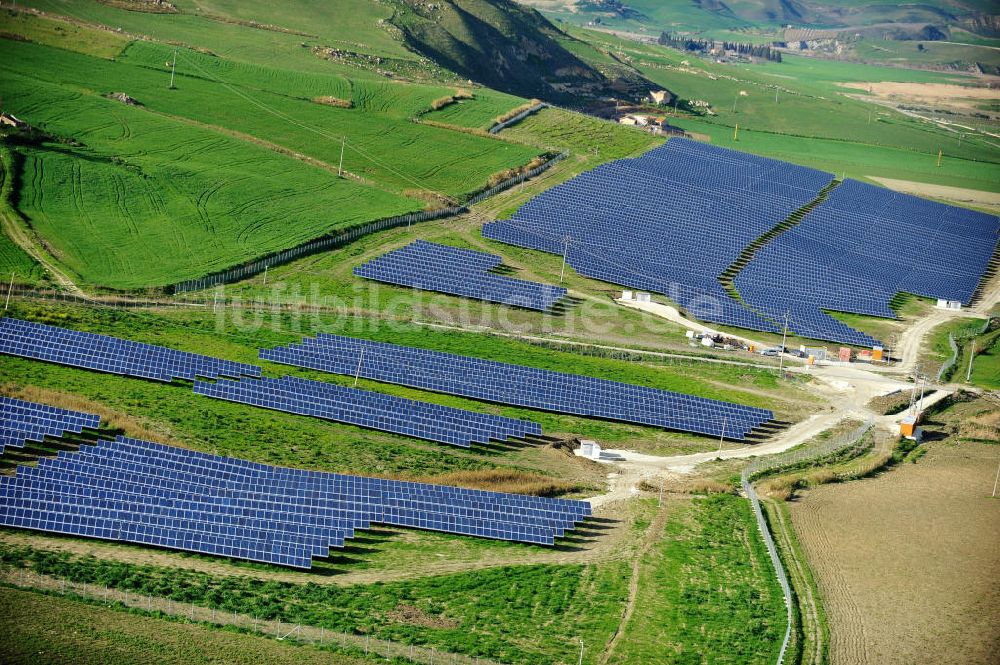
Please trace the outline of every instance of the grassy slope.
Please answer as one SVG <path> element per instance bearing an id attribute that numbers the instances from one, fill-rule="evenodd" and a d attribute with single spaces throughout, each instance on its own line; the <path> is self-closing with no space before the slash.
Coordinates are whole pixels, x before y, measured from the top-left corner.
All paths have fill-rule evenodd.
<path id="1" fill-rule="evenodd" d="M 130 41 L 127 37 L 107 30 L 95 29 L 85 25 L 41 17 L 26 13 L 5 12 L 0 21 L 5 32 L 20 35 L 36 43 L 55 47 L 66 50 L 88 54 L 103 58 L 112 58 L 117 56 Z"/>
<path id="2" fill-rule="evenodd" d="M 289 32 L 257 29 L 236 23 L 208 19 L 197 14 L 193 2 L 179 3 L 186 11 L 175 14 L 158 14 L 128 11 L 96 2 L 68 2 L 64 0 L 30 0 L 18 4 L 86 23 L 109 26 L 133 34 L 146 36 L 156 41 L 204 48 L 221 57 L 242 62 L 287 68 L 296 71 L 309 71 L 322 74 L 331 72 L 331 64 L 313 55 L 302 43 L 318 46 L 327 45 L 320 39 L 313 39 Z M 369 40 L 378 28 L 374 14 L 358 17 L 365 29 L 360 33 Z M 346 30 L 338 36 L 350 39 L 350 31 Z"/>
<path id="3" fill-rule="evenodd" d="M 20 284 L 36 284 L 44 279 L 44 271 L 38 263 L 33 259 L 5 233 L 0 232 L 0 274 L 5 280 L 10 279 L 13 272 L 13 281 Z M 14 217 L 15 213 L 10 206 L 12 183 L 10 175 L 11 171 L 11 154 L 0 146 L 0 217 L 7 223 L 12 224 L 18 222 Z"/>
<path id="4" fill-rule="evenodd" d="M 426 188 L 457 195 L 483 185 L 490 174 L 529 161 L 538 151 L 528 147 L 413 123 L 408 119 L 429 106 L 431 100 L 451 92 L 449 88 L 311 73 L 308 66 L 293 72 L 242 60 L 247 55 L 238 49 L 234 61 L 181 49 L 176 90 L 166 90 L 169 73 L 163 64 L 174 56 L 172 47 L 146 42 L 134 43 L 115 62 L 59 48 L 4 41 L 5 103 L 10 110 L 52 133 L 82 142 L 86 148 L 26 149 L 21 208 L 64 263 L 87 282 L 119 287 L 160 285 L 195 276 L 307 240 L 339 227 L 423 207 L 426 194 L 410 200 L 399 195 Z M 0 25 L 35 35 L 74 28 L 73 24 L 6 14 Z M 224 43 L 234 27 L 262 40 L 283 34 L 203 20 L 212 30 L 193 33 L 210 44 Z M 467 104 L 471 116 L 494 116 L 503 105 L 517 106 L 518 100 L 488 93 Z M 347 135 L 349 143 L 343 166 L 366 179 L 364 184 L 334 178 L 318 166 L 335 169 L 339 158 L 339 137 Z M 353 100 L 355 109 L 338 109 L 309 101 L 320 94 Z M 142 107 L 130 108 L 100 96 L 121 90 L 142 102 Z M 45 196 L 49 190 L 71 187 L 71 197 Z M 65 45 L 52 36 L 48 41 L 84 50 L 76 34 Z M 307 164 L 289 157 L 295 153 L 320 161 Z M 125 196 L 134 203 L 134 211 L 122 206 Z"/>
<path id="5" fill-rule="evenodd" d="M 478 447 L 469 452 L 339 424 L 195 396 L 186 385 L 168 385 L 7 357 L 0 368 L 0 381 L 74 393 L 155 424 L 156 429 L 194 448 L 271 463 L 336 471 L 364 473 L 397 473 L 411 471 L 422 475 L 497 466 L 533 468 L 541 462 L 531 452 L 499 446 Z M 257 362 L 255 349 L 301 340 L 303 325 L 307 331 L 320 330 L 605 378 L 783 410 L 789 407 L 780 400 L 784 390 L 769 372 L 736 366 L 716 365 L 695 368 L 685 365 L 654 366 L 552 351 L 505 338 L 484 338 L 480 335 L 331 317 L 298 321 L 287 317 L 267 321 L 267 325 L 251 332 L 245 318 L 241 323 L 233 316 L 217 319 L 210 314 L 189 313 L 155 316 L 123 311 L 87 311 L 70 308 L 31 308 L 15 305 L 12 314 L 62 325 L 247 362 Z M 358 386 L 453 406 L 539 421 L 547 433 L 589 437 L 619 445 L 677 451 L 706 449 L 718 444 L 706 438 L 631 425 L 480 403 L 470 400 L 363 381 Z M 351 385 L 353 379 L 266 363 L 268 375 L 293 374 Z M 754 393 L 727 387 L 751 381 Z"/>
<path id="6" fill-rule="evenodd" d="M 853 81 L 962 82 L 945 74 L 828 61 L 790 56 L 780 64 L 752 65 L 718 65 L 672 49 L 617 39 L 604 34 L 581 30 L 573 33 L 622 55 L 653 81 L 679 93 L 682 98 L 707 100 L 718 115 L 695 119 L 679 118 L 675 124 L 691 131 L 706 134 L 716 143 L 856 177 L 872 175 L 939 183 L 995 191 L 1000 180 L 1000 163 L 995 148 L 978 139 L 965 139 L 959 152 L 957 137 L 934 126 L 845 96 L 837 83 Z M 935 166 L 939 148 L 945 152 L 942 167 Z M 734 124 L 740 125 L 739 142 L 733 140 Z"/>
<path id="7" fill-rule="evenodd" d="M 774 662 L 784 629 L 783 600 L 749 506 L 744 499 L 728 495 L 715 495 L 688 503 L 670 503 L 665 537 L 647 553 L 640 570 L 639 593 L 634 612 L 611 663 L 689 663 L 704 662 L 741 664 Z"/>
<path id="8" fill-rule="evenodd" d="M 497 91 L 486 89 L 475 89 L 474 94 L 474 100 L 462 99 L 439 110 L 430 112 L 421 117 L 426 119 L 466 128 L 487 129 L 495 123 L 496 118 L 507 111 L 524 103 L 523 99 Z"/>
<path id="9" fill-rule="evenodd" d="M 571 660 L 578 647 L 577 636 L 597 644 L 605 642 L 614 630 L 625 595 L 625 564 L 512 566 L 398 582 L 356 585 L 345 587 L 260 580 L 250 576 L 213 576 L 198 572 L 144 565 L 130 565 L 45 551 L 16 548 L 0 545 L 0 555 L 7 565 L 24 566 L 28 561 L 37 572 L 144 594 L 148 594 L 292 624 L 297 623 L 339 631 L 369 633 L 381 638 L 509 662 L 540 665 Z M 414 608 L 430 621 L 409 623 L 392 612 L 400 607 Z M 596 652 L 591 652 L 584 662 L 597 663 Z M 552 623 L 559 622 L 566 630 L 551 631 Z"/>
<path id="10" fill-rule="evenodd" d="M 232 19 L 277 25 L 306 33 L 306 39 L 347 50 L 406 59 L 415 59 L 414 54 L 408 50 L 387 30 L 379 26 L 379 22 L 390 17 L 394 11 L 391 5 L 362 0 L 337 0 L 336 4 L 323 0 L 302 0 L 292 3 L 275 3 L 268 0 L 192 0 L 175 3 L 184 11 L 226 17 Z"/>
<path id="11" fill-rule="evenodd" d="M 204 665 L 216 665 L 223 662 L 233 665 L 251 665 L 262 662 L 278 665 L 318 665 L 331 662 L 331 658 L 345 665 L 358 665 L 372 661 L 339 653 L 333 656 L 329 653 L 288 643 L 280 643 L 270 638 L 217 630 L 204 626 L 164 620 L 110 608 L 91 605 L 67 598 L 60 598 L 7 588 L 0 588 L 0 601 L 6 609 L 0 616 L 0 630 L 5 635 L 4 660 L 9 663 L 71 662 L 80 665 L 117 665 L 129 663 Z"/>

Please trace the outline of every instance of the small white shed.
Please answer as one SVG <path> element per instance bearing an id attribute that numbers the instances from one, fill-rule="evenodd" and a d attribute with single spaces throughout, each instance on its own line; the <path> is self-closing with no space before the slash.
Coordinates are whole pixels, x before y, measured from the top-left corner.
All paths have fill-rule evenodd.
<path id="1" fill-rule="evenodd" d="M 600 460 L 602 448 L 596 441 L 590 440 L 581 440 L 580 455 L 589 459 L 596 460 Z"/>

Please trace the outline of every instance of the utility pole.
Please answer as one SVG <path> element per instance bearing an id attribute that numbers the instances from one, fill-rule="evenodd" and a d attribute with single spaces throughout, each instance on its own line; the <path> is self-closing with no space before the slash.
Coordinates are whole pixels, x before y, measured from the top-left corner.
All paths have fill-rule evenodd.
<path id="1" fill-rule="evenodd" d="M 737 108 L 737 104 L 739 95 L 738 91 L 734 96 L 734 102 L 732 112 L 736 114 Z"/>
<path id="2" fill-rule="evenodd" d="M 340 159 L 338 169 L 338 177 L 342 177 L 343 172 L 342 170 L 343 164 L 344 152 L 346 141 L 346 135 L 342 139 L 342 143 L 340 155 Z"/>
<path id="3" fill-rule="evenodd" d="M 783 362 L 783 358 L 785 351 L 785 347 L 787 335 L 789 315 L 789 310 L 786 310 L 784 321 L 784 325 L 781 348 L 779 355 L 779 360 L 778 377 L 782 377 Z"/>
<path id="4" fill-rule="evenodd" d="M 173 55 L 171 66 L 171 75 L 169 89 L 175 89 L 174 81 L 175 77 L 176 57 L 177 53 L 177 49 L 175 49 Z"/>
<path id="5" fill-rule="evenodd" d="M 974 338 L 972 341 L 972 346 L 970 355 L 970 359 L 967 371 L 966 382 L 969 382 L 971 378 L 971 372 L 976 351 L 976 341 Z"/>
<path id="6" fill-rule="evenodd" d="M 943 153 L 943 149 L 939 149 L 939 152 L 936 166 L 939 167 L 941 166 L 941 162 Z"/>
<path id="7" fill-rule="evenodd" d="M 566 235 L 564 239 L 564 251 L 561 269 L 560 276 L 560 283 L 564 282 L 563 281 L 565 268 L 567 260 L 568 250 L 568 245 L 570 241 L 570 236 Z"/>
<path id="8" fill-rule="evenodd" d="M 12 271 L 11 278 L 5 302 L 4 312 L 8 310 L 9 303 L 11 296 L 15 273 L 16 272 Z"/>
<path id="9" fill-rule="evenodd" d="M 738 123 L 735 124 L 734 133 L 734 141 L 738 141 L 738 133 L 739 127 Z"/>
<path id="10" fill-rule="evenodd" d="M 918 407 L 918 413 L 922 411 L 922 403 L 924 398 L 924 394 L 926 386 L 926 376 L 921 375 L 920 379 L 921 381 L 920 386 L 921 388 L 920 393 L 920 397 Z"/>
<path id="11" fill-rule="evenodd" d="M 778 101 L 778 93 L 779 91 L 777 85 L 775 88 L 775 102 L 777 105 Z"/>

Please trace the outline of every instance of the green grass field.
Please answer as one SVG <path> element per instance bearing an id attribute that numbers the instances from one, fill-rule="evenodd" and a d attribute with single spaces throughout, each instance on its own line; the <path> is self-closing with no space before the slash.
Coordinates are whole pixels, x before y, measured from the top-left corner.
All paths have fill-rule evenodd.
<path id="1" fill-rule="evenodd" d="M 235 665 L 251 665 L 262 662 L 278 665 L 319 665 L 333 660 L 344 665 L 361 665 L 372 660 L 343 653 L 304 647 L 266 637 L 247 635 L 184 622 L 169 621 L 119 609 L 84 603 L 71 598 L 62 598 L 0 586 L 0 599 L 7 611 L 0 618 L 0 628 L 7 639 L 4 649 L 4 660 L 11 663 L 72 662 L 81 665 L 122 665 L 140 662 L 154 664 L 216 665 L 223 662 Z"/>
<path id="2" fill-rule="evenodd" d="M 477 88 L 474 92 L 474 99 L 461 99 L 437 111 L 432 111 L 424 115 L 425 119 L 465 128 L 487 129 L 495 123 L 496 118 L 506 112 L 523 104 L 524 100 L 518 97 L 483 88 Z"/>
<path id="3" fill-rule="evenodd" d="M 0 274 L 5 282 L 9 282 L 13 275 L 13 281 L 18 284 L 37 284 L 43 276 L 43 272 L 40 266 L 18 246 L 5 235 L 0 235 Z"/>
<path id="4" fill-rule="evenodd" d="M 741 664 L 774 662 L 784 629 L 784 603 L 748 503 L 741 498 L 722 494 L 685 502 L 667 503 L 668 518 L 663 539 L 649 550 L 640 567 L 639 594 L 633 615 L 610 663 L 726 663 Z"/>
<path id="5" fill-rule="evenodd" d="M 0 229 L 0 274 L 7 280 L 11 280 L 18 284 L 36 284 L 44 280 L 44 272 L 39 264 L 33 259 L 2 230 L 6 225 L 19 223 L 15 212 L 11 209 L 10 200 L 13 184 L 11 176 L 11 154 L 5 149 L 0 146 L 0 221 L 3 225 Z"/>
<path id="6" fill-rule="evenodd" d="M 988 344 L 981 353 L 977 354 L 973 364 L 971 382 L 976 385 L 990 389 L 1000 389 L 1000 334 L 993 334 L 991 340 L 983 340 Z"/>
<path id="7" fill-rule="evenodd" d="M 421 475 L 494 468 L 503 466 L 561 477 L 562 473 L 550 465 L 540 449 L 485 445 L 464 451 L 394 435 L 192 395 L 187 385 L 167 385 L 16 358 L 6 358 L 0 369 L 0 384 L 33 386 L 78 395 L 151 424 L 154 429 L 195 449 L 268 463 L 367 474 L 399 474 L 418 469 Z M 14 303 L 12 315 L 245 362 L 258 363 L 257 348 L 300 341 L 305 332 L 324 331 L 604 378 L 771 408 L 786 418 L 795 417 L 799 407 L 782 400 L 786 390 L 769 371 L 729 365 L 693 365 L 695 361 L 657 364 L 629 362 L 557 351 L 504 337 L 485 338 L 477 334 L 329 316 L 300 320 L 287 316 L 263 321 L 259 329 L 248 331 L 253 318 L 249 313 L 218 318 L 211 313 L 184 312 L 156 315 L 125 311 L 66 308 L 28 308 Z M 460 408 L 536 420 L 547 434 L 589 437 L 621 446 L 668 452 L 704 450 L 718 446 L 714 439 L 653 428 L 491 404 L 363 380 L 359 387 Z M 352 385 L 354 379 L 264 362 L 268 376 L 294 375 Z M 749 391 L 728 387 L 741 384 L 753 386 Z"/>
<path id="8" fill-rule="evenodd" d="M 171 47 L 143 42 L 133 43 L 122 56 L 113 61 L 41 45 L 4 41 L 4 106 L 59 140 L 14 146 L 22 172 L 15 203 L 60 262 L 85 283 L 122 288 L 160 286 L 201 275 L 359 223 L 422 208 L 438 192 L 454 197 L 483 186 L 493 173 L 528 162 L 540 151 L 530 147 L 411 122 L 409 118 L 429 106 L 431 100 L 449 92 L 448 88 L 287 72 L 182 50 L 176 90 L 168 90 L 169 73 L 163 64 L 174 56 Z M 483 101 L 469 100 L 470 117 L 494 116 L 500 107 L 518 100 L 486 93 Z M 341 109 L 312 102 L 321 95 L 353 100 L 354 109 Z M 342 136 L 348 137 L 344 168 L 358 178 L 336 179 Z M 122 91 L 142 103 L 134 108 L 102 96 Z"/>
<path id="9" fill-rule="evenodd" d="M 598 663 L 596 647 L 607 641 L 614 630 L 626 592 L 627 571 L 624 562 L 589 565 L 510 566 L 396 582 L 346 586 L 306 584 L 257 579 L 252 575 L 212 575 L 188 570 L 111 562 L 50 551 L 0 546 L 0 561 L 20 568 L 27 564 L 38 573 L 214 608 L 282 622 L 371 635 L 375 637 L 508 662 L 540 665 L 571 660 L 578 650 L 578 638 L 584 638 L 595 647 L 583 662 Z M 428 621 L 410 623 L 393 615 L 400 608 L 415 608 Z M 556 621 L 564 630 L 550 630 Z"/>

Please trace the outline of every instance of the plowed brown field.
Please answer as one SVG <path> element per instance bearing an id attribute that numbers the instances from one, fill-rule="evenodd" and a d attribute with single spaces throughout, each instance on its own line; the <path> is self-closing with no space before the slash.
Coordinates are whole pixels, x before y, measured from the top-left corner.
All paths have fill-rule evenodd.
<path id="1" fill-rule="evenodd" d="M 990 498 L 1000 453 L 999 446 L 975 443 L 948 444 L 931 442 L 928 453 L 915 464 L 908 463 L 877 478 L 815 488 L 791 506 L 792 523 L 817 579 L 830 624 L 830 663 L 850 665 L 897 663 L 994 663 L 1000 648 L 1000 498 Z"/>

